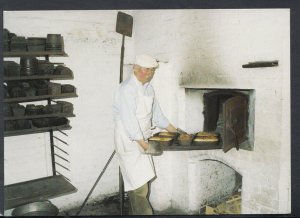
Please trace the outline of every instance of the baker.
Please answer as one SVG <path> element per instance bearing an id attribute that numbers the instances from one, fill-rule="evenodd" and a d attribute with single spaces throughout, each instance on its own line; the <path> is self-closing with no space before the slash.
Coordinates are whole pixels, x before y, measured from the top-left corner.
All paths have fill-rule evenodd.
<path id="1" fill-rule="evenodd" d="M 113 110 L 115 126 L 115 147 L 117 155 L 119 159 L 120 167 L 124 182 L 124 189 L 128 193 L 130 204 L 130 214 L 135 215 L 152 215 L 153 211 L 148 199 L 148 182 L 155 177 L 155 171 L 151 155 L 159 155 L 163 152 L 158 145 L 152 142 L 150 143 L 146 140 L 152 135 L 151 130 L 152 126 L 156 126 L 169 132 L 177 132 L 177 130 L 168 120 L 164 115 L 155 97 L 154 89 L 150 83 L 158 66 L 157 62 L 153 57 L 144 54 L 136 57 L 135 63 L 133 67 L 133 73 L 130 77 L 120 84 L 115 94 L 114 99 Z"/>

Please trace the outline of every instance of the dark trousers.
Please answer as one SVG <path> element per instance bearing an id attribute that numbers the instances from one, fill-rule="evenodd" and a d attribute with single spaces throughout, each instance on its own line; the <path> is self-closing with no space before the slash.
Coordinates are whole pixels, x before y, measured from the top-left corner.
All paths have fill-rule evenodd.
<path id="1" fill-rule="evenodd" d="M 129 214 L 132 215 L 153 215 L 152 207 L 151 206 L 149 201 L 147 197 L 148 193 L 148 183 L 145 184 L 139 188 L 131 191 L 128 191 L 128 193 L 130 204 Z"/>

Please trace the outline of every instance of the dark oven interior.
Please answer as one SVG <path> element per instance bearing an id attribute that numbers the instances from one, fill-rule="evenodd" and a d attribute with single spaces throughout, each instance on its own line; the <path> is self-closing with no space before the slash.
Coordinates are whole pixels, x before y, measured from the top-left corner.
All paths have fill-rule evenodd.
<path id="1" fill-rule="evenodd" d="M 255 122 L 251 120 L 249 124 L 249 117 L 253 120 L 253 116 L 249 116 L 250 109 L 250 97 L 251 91 L 225 90 L 215 90 L 204 93 L 203 97 L 204 103 L 204 108 L 203 112 L 204 116 L 204 125 L 203 130 L 210 132 L 216 132 L 220 134 L 221 143 L 223 151 L 226 152 L 235 147 L 238 151 L 239 148 L 250 150 L 252 150 L 253 145 L 249 144 L 249 129 L 251 125 Z"/>

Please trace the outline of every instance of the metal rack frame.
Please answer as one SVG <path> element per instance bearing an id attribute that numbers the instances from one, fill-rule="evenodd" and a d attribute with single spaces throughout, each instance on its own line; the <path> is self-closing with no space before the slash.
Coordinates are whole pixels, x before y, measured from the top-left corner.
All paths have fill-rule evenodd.
<path id="1" fill-rule="evenodd" d="M 8 131 L 4 132 L 4 137 L 11 136 L 39 133 L 42 132 L 49 132 L 50 147 L 51 153 L 52 172 L 52 176 L 39 179 L 37 179 L 43 182 L 47 183 L 55 178 L 64 179 L 68 187 L 68 191 L 64 188 L 57 187 L 58 189 L 56 194 L 59 195 L 72 193 L 78 190 L 70 183 L 70 180 L 55 169 L 57 164 L 64 168 L 70 170 L 62 165 L 56 162 L 56 156 L 68 162 L 68 160 L 55 153 L 55 148 L 63 152 L 68 155 L 68 153 L 54 144 L 54 139 L 56 139 L 68 145 L 68 144 L 59 138 L 53 135 L 54 131 L 58 131 L 64 135 L 69 136 L 61 130 L 65 130 L 71 129 L 71 125 L 64 125 L 62 126 L 30 129 L 24 130 Z M 17 98 L 10 98 L 4 99 L 3 103 L 22 102 L 30 102 L 35 101 L 46 100 L 48 105 L 52 104 L 51 103 L 52 99 L 69 98 L 78 97 L 75 91 L 74 93 L 69 93 L 58 95 L 50 95 L 29 97 Z M 48 51 L 34 52 L 23 52 L 4 52 L 3 57 L 18 57 L 27 56 L 44 57 L 48 62 L 50 56 L 55 57 L 69 57 L 65 52 L 54 52 Z M 42 79 L 48 81 L 52 80 L 56 80 L 73 79 L 73 75 L 33 75 L 35 76 L 4 77 L 4 82 L 11 81 L 16 81 L 33 80 Z M 32 116 L 12 117 L 7 117 L 3 120 L 9 120 L 28 119 L 46 117 L 53 117 L 58 115 L 60 117 L 74 117 L 74 114 L 67 114 L 59 113 L 61 114 L 37 115 Z M 5 186 L 5 191 L 9 191 L 13 188 L 20 187 L 24 182 L 20 183 L 12 184 Z M 20 197 L 23 203 L 32 198 L 27 194 L 25 189 L 26 196 L 24 195 Z M 27 184 L 33 183 L 38 180 L 30 180 L 25 182 Z M 10 199 L 5 199 L 5 202 L 10 202 Z"/>

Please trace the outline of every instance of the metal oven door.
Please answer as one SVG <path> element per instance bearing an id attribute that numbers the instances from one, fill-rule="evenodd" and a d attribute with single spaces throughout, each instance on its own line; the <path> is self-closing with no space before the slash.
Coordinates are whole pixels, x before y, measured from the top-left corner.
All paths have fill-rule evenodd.
<path id="1" fill-rule="evenodd" d="M 237 151 L 239 149 L 239 145 L 247 139 L 247 135 L 248 107 L 248 101 L 246 97 L 242 95 L 240 95 L 230 98 L 223 103 L 222 108 L 224 126 L 222 134 L 223 145 L 222 146 L 223 151 L 226 152 L 230 150 L 231 148 L 236 147 Z"/>

